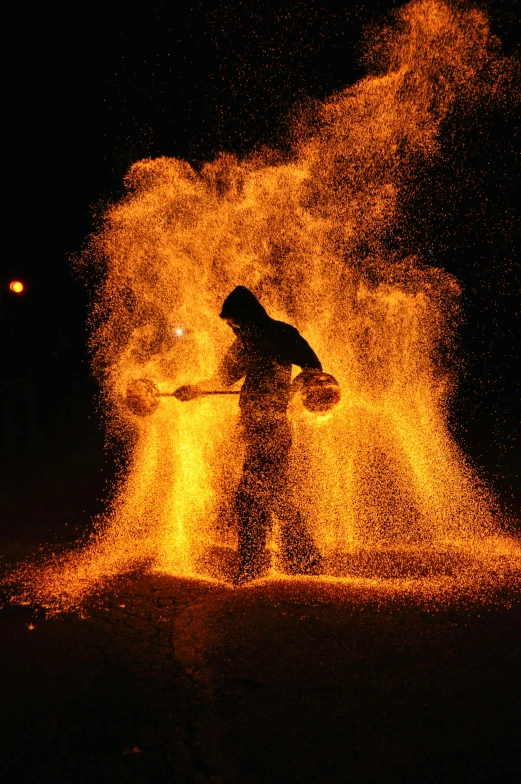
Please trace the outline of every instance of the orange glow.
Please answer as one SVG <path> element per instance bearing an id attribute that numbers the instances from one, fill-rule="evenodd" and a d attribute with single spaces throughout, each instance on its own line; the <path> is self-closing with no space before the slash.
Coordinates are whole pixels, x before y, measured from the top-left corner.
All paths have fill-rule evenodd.
<path id="1" fill-rule="evenodd" d="M 218 317 L 223 298 L 239 283 L 253 289 L 272 316 L 295 325 L 316 351 L 326 372 L 337 378 L 342 393 L 337 406 L 324 414 L 312 413 L 295 398 L 289 414 L 293 432 L 293 485 L 298 488 L 300 508 L 323 558 L 324 575 L 305 579 L 377 590 L 441 597 L 459 591 L 475 595 L 520 579 L 521 547 L 515 539 L 501 533 L 493 500 L 452 438 L 447 425 L 447 404 L 454 382 L 452 370 L 442 365 L 440 347 L 450 346 L 461 291 L 456 279 L 442 269 L 386 249 L 384 239 L 397 220 L 409 170 L 428 167 L 438 150 L 439 129 L 453 102 L 463 97 L 467 103 L 498 90 L 504 66 L 481 10 L 453 8 L 440 0 L 417 0 L 401 9 L 398 25 L 386 32 L 386 60 L 371 74 L 325 101 L 311 127 L 298 126 L 292 154 L 257 153 L 241 160 L 225 152 L 196 170 L 183 160 L 162 158 L 134 163 L 126 178 L 127 196 L 106 212 L 104 229 L 94 238 L 85 265 L 95 263 L 107 273 L 94 307 L 92 345 L 113 427 L 128 437 L 130 466 L 91 542 L 28 577 L 31 595 L 50 606 L 72 606 L 107 578 L 135 567 L 223 582 L 230 577 L 237 542 L 232 517 L 233 494 L 241 472 L 242 446 L 236 435 L 237 398 L 206 396 L 184 404 L 171 397 L 153 397 L 150 416 L 135 415 L 124 403 L 128 384 L 134 384 L 136 412 L 143 401 L 143 379 L 153 379 L 160 394 L 211 376 L 231 340 L 230 330 Z M 271 579 L 293 579 L 280 574 L 276 521 L 270 543 Z"/>
<path id="2" fill-rule="evenodd" d="M 18 294 L 22 293 L 24 290 L 24 286 L 22 282 L 18 280 L 16 280 L 11 282 L 9 287 L 11 291 Z"/>

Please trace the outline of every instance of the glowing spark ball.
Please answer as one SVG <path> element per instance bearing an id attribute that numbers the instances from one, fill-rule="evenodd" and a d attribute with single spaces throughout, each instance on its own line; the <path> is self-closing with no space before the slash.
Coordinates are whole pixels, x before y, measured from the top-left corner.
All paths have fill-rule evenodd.
<path id="1" fill-rule="evenodd" d="M 145 416 L 149 415 L 155 411 L 159 405 L 160 401 L 160 395 L 157 387 L 150 379 L 137 379 L 128 384 L 126 392 L 126 407 L 133 413 L 139 416 Z"/>
<path id="2" fill-rule="evenodd" d="M 23 292 L 24 290 L 24 286 L 22 282 L 18 280 L 16 280 L 11 282 L 9 287 L 12 292 L 19 294 Z"/>
<path id="3" fill-rule="evenodd" d="M 232 502 L 242 471 L 243 446 L 238 429 L 237 397 L 204 396 L 193 402 L 159 406 L 160 388 L 173 389 L 212 377 L 233 338 L 228 327 L 218 317 L 223 299 L 239 283 L 255 292 L 272 317 L 294 324 L 313 347 L 328 372 L 302 382 L 303 405 L 313 412 L 332 411 L 327 417 L 310 416 L 299 406 L 290 406 L 292 437 L 291 489 L 322 561 L 323 575 L 376 590 L 441 594 L 454 590 L 481 591 L 481 585 L 520 577 L 521 547 L 500 531 L 493 501 L 451 436 L 446 407 L 454 381 L 452 369 L 441 364 L 458 318 L 460 288 L 456 279 L 439 267 L 386 248 L 398 220 L 403 233 L 418 217 L 401 212 L 405 194 L 438 153 L 440 128 L 455 102 L 478 107 L 508 91 L 509 61 L 503 57 L 481 9 L 434 0 L 414 0 L 399 11 L 399 24 L 382 33 L 367 60 L 375 68 L 364 79 L 324 101 L 308 126 L 304 117 L 294 129 L 294 150 L 282 158 L 261 152 L 242 159 L 224 152 L 197 170 L 181 159 L 162 158 L 137 161 L 126 175 L 127 196 L 107 210 L 103 229 L 94 239 L 84 264 L 96 263 L 107 272 L 94 304 L 92 346 L 110 420 L 128 439 L 128 469 L 92 543 L 37 576 L 36 592 L 45 602 L 72 603 L 102 580 L 141 563 L 166 573 L 226 580 L 224 567 L 238 547 Z M 268 546 L 272 575 L 280 574 L 276 519 Z M 181 340 L 179 324 L 191 324 Z"/>
<path id="4" fill-rule="evenodd" d="M 329 411 L 335 407 L 339 402 L 341 398 L 341 393 L 338 381 L 332 375 L 325 373 L 311 373 L 304 371 L 296 377 L 293 382 L 294 387 L 300 391 L 304 407 L 309 411 L 315 413 L 324 413 Z"/>

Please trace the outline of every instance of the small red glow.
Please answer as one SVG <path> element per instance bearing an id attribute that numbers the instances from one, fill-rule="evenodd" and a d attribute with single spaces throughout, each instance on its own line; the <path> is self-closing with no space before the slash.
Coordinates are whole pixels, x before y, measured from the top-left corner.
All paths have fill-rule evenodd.
<path id="1" fill-rule="evenodd" d="M 22 293 L 24 290 L 24 286 L 22 282 L 17 280 L 15 280 L 11 282 L 9 287 L 11 291 L 18 294 Z"/>

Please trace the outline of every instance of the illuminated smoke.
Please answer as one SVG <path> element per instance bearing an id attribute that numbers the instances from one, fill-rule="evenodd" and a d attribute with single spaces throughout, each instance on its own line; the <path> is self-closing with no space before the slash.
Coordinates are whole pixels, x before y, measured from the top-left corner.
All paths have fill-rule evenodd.
<path id="1" fill-rule="evenodd" d="M 474 583 L 477 574 L 492 570 L 499 581 L 519 563 L 519 547 L 509 538 L 499 536 L 492 504 L 447 430 L 447 403 L 453 384 L 450 370 L 440 363 L 440 348 L 449 344 L 458 309 L 459 283 L 443 270 L 386 250 L 385 238 L 396 223 L 416 220 L 399 213 L 412 172 L 430 165 L 438 150 L 440 125 L 456 98 L 471 102 L 500 90 L 505 66 L 495 50 L 484 13 L 476 10 L 456 10 L 438 0 L 425 0 L 404 6 L 394 27 L 378 37 L 376 72 L 324 102 L 313 122 L 296 127 L 293 151 L 283 157 L 269 151 L 242 159 L 223 153 L 197 170 L 184 161 L 167 158 L 138 161 L 127 174 L 127 196 L 107 211 L 103 231 L 93 238 L 91 255 L 106 273 L 95 304 L 94 358 L 115 427 L 126 431 L 131 457 L 128 472 L 90 544 L 50 567 L 37 582 L 36 593 L 49 602 L 74 602 L 102 579 L 140 564 L 177 575 L 223 579 L 236 544 L 231 501 L 241 470 L 241 448 L 236 436 L 237 398 L 205 398 L 184 404 L 166 397 L 149 418 L 136 417 L 122 405 L 128 381 L 150 377 L 163 392 L 211 376 L 233 336 L 217 316 L 223 299 L 238 283 L 252 288 L 273 317 L 295 324 L 342 387 L 342 402 L 331 414 L 317 418 L 295 403 L 290 412 L 294 436 L 293 484 L 313 538 L 324 557 L 325 576 L 385 587 L 436 592 Z M 271 538 L 272 574 L 277 575 L 277 524 Z"/>

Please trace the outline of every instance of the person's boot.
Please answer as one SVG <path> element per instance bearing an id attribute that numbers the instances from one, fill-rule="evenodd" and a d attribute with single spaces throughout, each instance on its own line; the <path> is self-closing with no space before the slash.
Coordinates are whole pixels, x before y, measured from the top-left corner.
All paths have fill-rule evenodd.
<path id="1" fill-rule="evenodd" d="M 263 576 L 269 571 L 270 563 L 270 555 L 265 549 L 255 554 L 254 558 L 248 557 L 240 558 L 238 567 L 232 579 L 232 584 L 237 587 L 250 582 Z"/>

